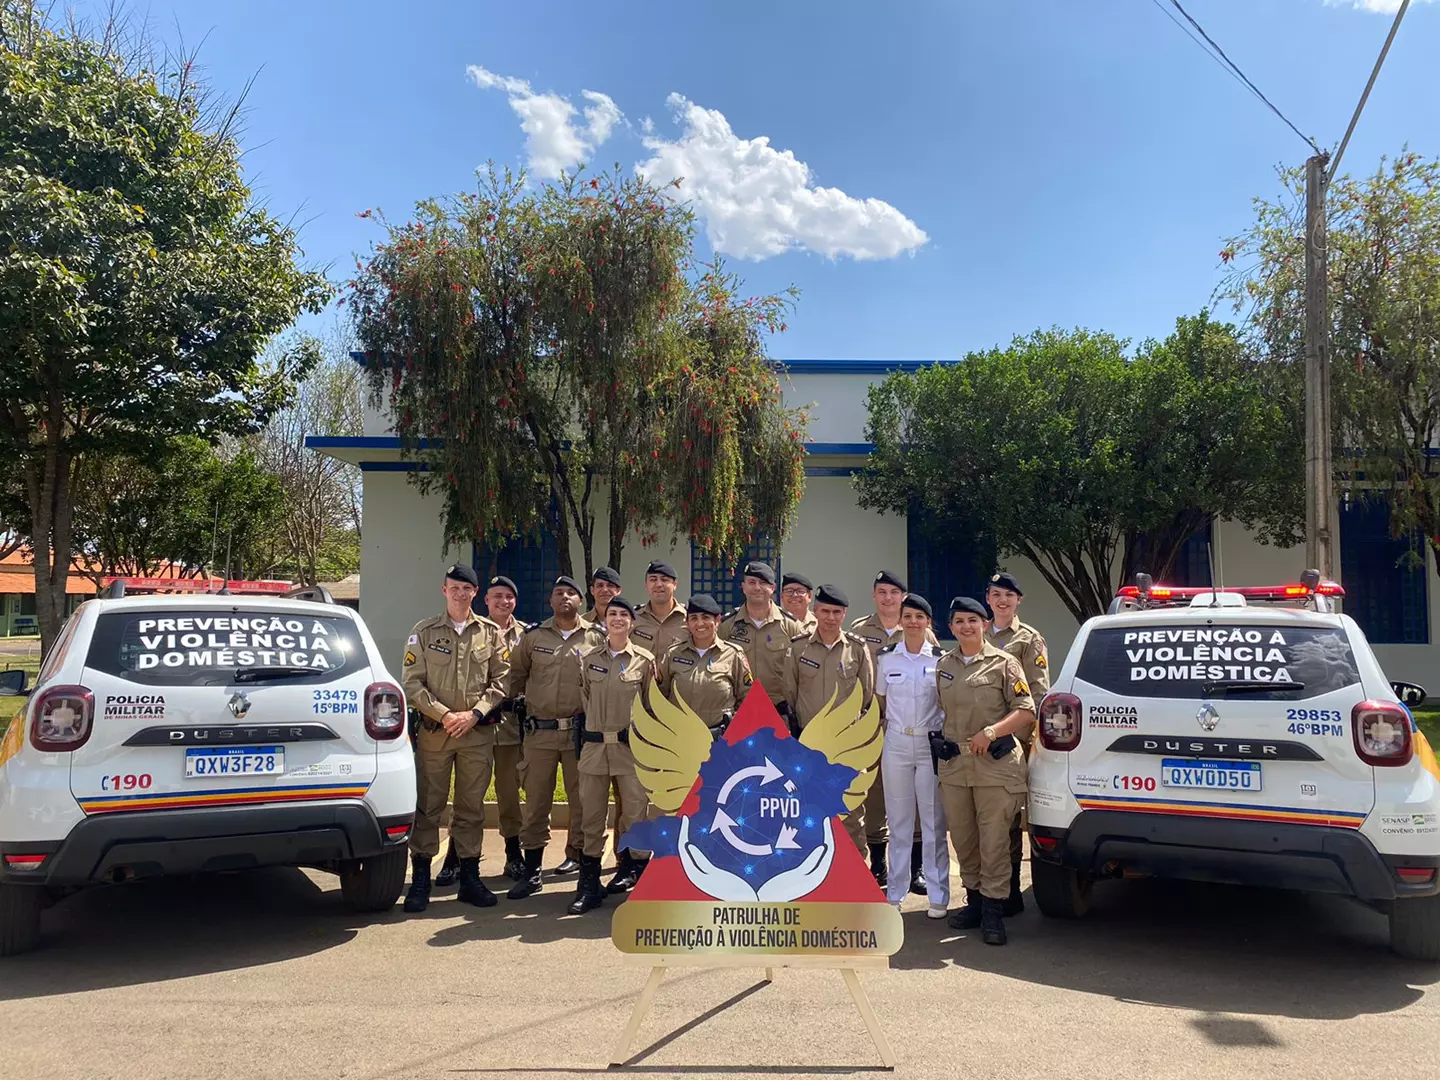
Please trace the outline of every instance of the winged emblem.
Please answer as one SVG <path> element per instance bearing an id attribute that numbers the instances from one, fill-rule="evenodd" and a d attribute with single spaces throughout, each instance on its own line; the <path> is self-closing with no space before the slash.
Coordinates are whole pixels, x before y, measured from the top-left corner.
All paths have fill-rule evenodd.
<path id="1" fill-rule="evenodd" d="M 706 895 L 732 901 L 789 901 L 811 893 L 828 875 L 838 838 L 832 820 L 860 806 L 876 778 L 883 739 L 877 701 L 864 711 L 859 686 L 841 703 L 837 694 L 807 725 L 797 741 L 784 732 L 767 697 L 752 694 L 744 708 L 768 711 L 773 724 L 749 727 L 746 734 L 713 740 L 708 728 L 677 692 L 672 702 L 653 686 L 632 706 L 630 746 L 638 778 L 663 816 L 633 826 L 621 844 L 662 857 L 676 854 L 687 878 Z"/>

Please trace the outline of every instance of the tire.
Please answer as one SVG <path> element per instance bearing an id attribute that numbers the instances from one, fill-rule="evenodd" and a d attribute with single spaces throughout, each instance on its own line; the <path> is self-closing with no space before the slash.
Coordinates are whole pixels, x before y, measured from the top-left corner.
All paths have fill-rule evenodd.
<path id="1" fill-rule="evenodd" d="M 1426 961 L 1440 961 L 1440 895 L 1435 896 L 1398 899 L 1392 903 L 1389 917 L 1391 948 L 1397 955 L 1410 959 Z"/>
<path id="2" fill-rule="evenodd" d="M 340 872 L 341 895 L 354 911 L 368 913 L 388 911 L 394 905 L 403 891 L 408 862 L 408 849 L 402 848 L 349 863 Z"/>
<path id="3" fill-rule="evenodd" d="M 1041 913 L 1049 918 L 1076 919 L 1084 917 L 1090 909 L 1093 880 L 1090 876 L 1054 863 L 1032 860 L 1031 864 L 1033 897 Z"/>
<path id="4" fill-rule="evenodd" d="M 45 906 L 46 897 L 43 888 L 13 884 L 0 884 L 0 956 L 11 956 L 30 951 L 38 946 L 40 939 L 41 912 Z"/>

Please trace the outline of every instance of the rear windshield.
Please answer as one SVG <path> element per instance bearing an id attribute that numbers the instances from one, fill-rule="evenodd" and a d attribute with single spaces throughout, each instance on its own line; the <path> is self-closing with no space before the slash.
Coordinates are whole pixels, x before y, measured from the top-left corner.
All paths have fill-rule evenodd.
<path id="1" fill-rule="evenodd" d="M 329 682 L 368 663 L 354 622 L 346 617 L 299 615 L 292 611 L 160 610 L 104 613 L 98 617 L 87 660 L 87 666 L 137 683 L 157 685 L 218 685 L 239 682 L 262 684 L 277 682 Z"/>
<path id="2" fill-rule="evenodd" d="M 1221 684 L 1238 682 L 1274 684 L 1275 691 L 1244 690 L 1246 700 L 1292 700 L 1315 697 L 1360 683 L 1359 673 L 1346 636 L 1340 628 L 1304 626 L 1264 626 L 1219 623 L 1203 625 L 1151 625 L 1095 629 L 1089 636 L 1077 670 L 1077 677 L 1117 695 L 1147 698 L 1196 698 L 1224 695 Z"/>

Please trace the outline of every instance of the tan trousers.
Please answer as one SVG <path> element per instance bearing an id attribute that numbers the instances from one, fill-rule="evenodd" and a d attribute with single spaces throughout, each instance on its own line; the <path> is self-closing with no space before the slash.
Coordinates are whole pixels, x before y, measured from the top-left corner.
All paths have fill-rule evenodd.
<path id="1" fill-rule="evenodd" d="M 952 843 L 956 854 L 963 886 L 971 890 L 977 889 L 986 898 L 1002 900 L 1009 896 L 1011 867 L 1010 850 L 1010 829 L 1024 795 L 1009 792 L 1002 786 L 962 786 L 941 783 L 941 792 Z"/>
<path id="2" fill-rule="evenodd" d="M 522 848 L 526 850 L 544 849 L 549 841 L 557 770 L 563 772 L 570 812 L 566 853 L 567 857 L 578 859 L 582 844 L 581 786 L 577 769 L 577 759 L 573 746 L 561 749 L 543 747 L 535 737 L 526 740 L 522 767 L 525 796 L 523 823 L 520 834 Z"/>
<path id="3" fill-rule="evenodd" d="M 445 737 L 439 748 L 429 749 L 423 744 L 435 740 L 422 738 L 422 744 L 416 755 L 417 781 L 417 808 L 409 847 L 413 854 L 434 857 L 438 852 L 441 814 L 450 798 L 450 783 L 452 772 L 455 780 L 450 835 L 459 858 L 480 858 L 484 823 L 484 800 L 491 779 L 494 748 L 492 742 L 459 742 Z"/>
<path id="4" fill-rule="evenodd" d="M 521 769 L 523 745 L 504 745 L 496 744 L 494 748 L 494 775 L 499 822 L 499 833 L 502 838 L 519 837 L 522 828 Z"/>
<path id="5" fill-rule="evenodd" d="M 599 775 L 584 773 L 579 774 L 579 783 L 583 836 L 583 854 L 597 859 L 604 854 L 609 801 L 608 796 L 612 779 L 620 791 L 620 812 L 616 836 L 621 836 L 644 815 L 648 801 L 646 792 L 632 771 L 627 775 Z M 633 852 L 642 858 L 645 853 Z"/>

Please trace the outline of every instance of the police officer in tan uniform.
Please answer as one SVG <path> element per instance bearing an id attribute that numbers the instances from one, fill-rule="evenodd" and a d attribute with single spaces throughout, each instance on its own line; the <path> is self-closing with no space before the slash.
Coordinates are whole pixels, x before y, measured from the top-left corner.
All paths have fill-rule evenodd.
<path id="1" fill-rule="evenodd" d="M 781 599 L 781 607 L 790 617 L 800 623 L 802 631 L 806 633 L 813 631 L 816 621 L 811 606 L 814 596 L 814 585 L 806 576 L 796 573 L 787 572 L 782 576 Z"/>
<path id="2" fill-rule="evenodd" d="M 865 640 L 873 664 L 880 649 L 902 641 L 901 608 L 906 591 L 905 582 L 889 570 L 881 570 L 876 574 L 872 587 L 872 595 L 876 608 L 874 613 L 852 623 L 850 630 Z M 873 874 L 882 889 L 888 888 L 888 864 L 887 855 L 888 827 L 882 778 L 878 775 L 863 804 L 862 812 Z M 920 849 L 921 841 L 918 829 L 912 836 L 912 877 L 909 887 L 912 893 L 923 895 L 926 891 Z M 929 644 L 939 645 L 933 632 L 927 632 L 926 640 Z"/>
<path id="3" fill-rule="evenodd" d="M 1032 627 L 1018 619 L 1017 611 L 1024 595 L 1016 577 L 1004 571 L 993 574 L 987 586 L 985 599 L 994 616 L 987 637 L 988 641 L 1019 659 L 1023 666 L 1032 696 L 1038 705 L 1049 691 L 1048 656 L 1044 638 Z M 1011 827 L 1011 887 L 1003 912 L 1007 918 L 1023 913 L 1024 907 L 1020 881 L 1023 850 L 1021 813 L 1017 813 Z M 1027 736 L 1024 740 L 1028 747 L 1030 740 Z"/>
<path id="4" fill-rule="evenodd" d="M 550 825 L 557 770 L 563 771 L 571 811 L 565 860 L 554 872 L 568 874 L 567 863 L 578 869 L 582 843 L 580 793 L 574 735 L 581 711 L 581 688 L 575 676 L 579 653 L 585 646 L 596 644 L 603 636 L 578 616 L 584 593 L 576 580 L 563 575 L 556 580 L 550 595 L 552 617 L 528 629 L 512 651 L 508 694 L 511 699 L 523 699 L 525 712 L 524 765 L 525 803 L 520 840 L 524 851 L 525 877 L 507 892 L 508 899 L 523 899 L 543 889 L 542 858 L 550 837 Z"/>
<path id="5" fill-rule="evenodd" d="M 473 613 L 471 605 L 478 591 L 478 579 L 472 568 L 457 564 L 447 570 L 443 588 L 445 613 L 417 623 L 408 639 L 403 664 L 403 684 L 409 705 L 422 716 L 417 735 L 417 808 L 411 836 L 412 880 L 403 908 L 412 914 L 427 909 L 431 888 L 431 864 L 438 851 L 439 823 L 455 777 L 451 831 L 459 855 L 460 901 L 490 907 L 498 900 L 479 878 L 479 862 L 484 823 L 484 801 L 492 773 L 495 728 L 508 677 L 508 660 L 498 627 Z"/>
<path id="6" fill-rule="evenodd" d="M 520 839 L 522 812 L 520 767 L 522 758 L 522 735 L 518 713 L 512 701 L 507 701 L 495 738 L 495 784 L 499 830 L 506 854 L 505 875 L 517 882 L 527 877 Z M 490 579 L 484 598 L 488 616 L 500 629 L 507 656 L 519 642 L 529 625 L 513 617 L 518 600 L 518 591 L 512 579 L 497 575 Z"/>
<path id="7" fill-rule="evenodd" d="M 871 655 L 861 637 L 844 631 L 844 621 L 849 605 L 848 596 L 834 584 L 822 584 L 817 591 L 814 610 L 817 621 L 816 630 L 793 639 L 786 691 L 788 711 L 793 733 L 797 734 L 817 713 L 831 704 L 832 694 L 837 707 L 845 702 L 858 684 L 862 694 L 861 711 L 870 707 L 874 692 L 874 667 Z M 864 834 L 862 806 L 847 815 L 844 824 L 858 850 Z"/>
<path id="8" fill-rule="evenodd" d="M 785 689 L 791 640 L 807 632 L 802 624 L 783 612 L 774 602 L 775 572 L 767 563 L 753 560 L 745 566 L 742 579 L 745 604 L 722 620 L 718 630 L 719 637 L 743 649 L 754 677 L 764 688 L 772 703 L 778 705 L 785 701 Z"/>
<path id="9" fill-rule="evenodd" d="M 619 830 L 622 835 L 645 814 L 648 798 L 635 772 L 635 763 L 628 744 L 632 704 L 656 675 L 653 655 L 630 640 L 636 609 L 622 596 L 615 596 L 606 607 L 606 640 L 580 650 L 578 669 L 585 720 L 578 768 L 582 811 L 583 851 L 578 891 L 567 912 L 578 915 L 602 905 L 608 890 L 626 891 L 638 880 L 646 861 L 623 849 L 614 881 L 603 887 L 600 880 L 611 778 L 616 778 L 622 793 Z"/>
<path id="10" fill-rule="evenodd" d="M 1021 737 L 1034 729 L 1036 706 L 1019 660 L 985 640 L 989 613 L 978 600 L 958 596 L 950 604 L 950 625 L 958 647 L 940 659 L 935 668 L 943 721 L 944 754 L 938 765 L 942 799 L 966 895 L 966 904 L 949 918 L 949 924 L 956 929 L 981 929 L 986 944 L 1002 945 L 1007 942 L 1002 910 L 1009 891 L 1009 829 L 1027 789 L 1027 765 Z"/>
<path id="11" fill-rule="evenodd" d="M 672 645 L 657 666 L 658 686 L 673 703 L 680 698 L 704 721 L 715 739 L 721 736 L 753 684 L 752 670 L 745 654 L 738 645 L 720 639 L 716 634 L 720 626 L 721 608 L 709 594 L 698 594 L 692 597 L 686 609 L 687 638 Z"/>
<path id="12" fill-rule="evenodd" d="M 674 643 L 686 636 L 685 607 L 674 600 L 677 583 L 676 570 L 669 564 L 659 560 L 649 563 L 645 581 L 648 600 L 636 609 L 633 635 L 638 645 L 658 660 Z"/>
<path id="13" fill-rule="evenodd" d="M 606 565 L 595 569 L 591 576 L 591 592 L 594 599 L 593 606 L 579 617 L 586 622 L 598 627 L 602 635 L 605 631 L 605 610 L 610 600 L 622 592 L 622 585 L 619 573 Z"/>

